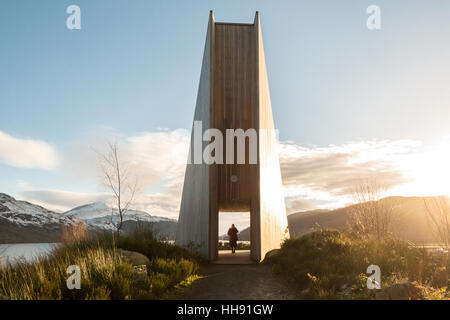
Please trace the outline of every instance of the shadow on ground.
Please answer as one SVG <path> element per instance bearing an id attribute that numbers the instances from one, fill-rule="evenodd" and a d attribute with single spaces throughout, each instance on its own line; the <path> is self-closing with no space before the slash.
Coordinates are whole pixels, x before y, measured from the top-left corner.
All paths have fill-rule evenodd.
<path id="1" fill-rule="evenodd" d="M 193 300 L 284 300 L 295 299 L 295 295 L 291 292 L 273 276 L 269 266 L 258 264 L 234 265 L 212 264 L 208 264 L 201 269 L 202 278 L 194 282 L 184 293 L 180 299 Z"/>

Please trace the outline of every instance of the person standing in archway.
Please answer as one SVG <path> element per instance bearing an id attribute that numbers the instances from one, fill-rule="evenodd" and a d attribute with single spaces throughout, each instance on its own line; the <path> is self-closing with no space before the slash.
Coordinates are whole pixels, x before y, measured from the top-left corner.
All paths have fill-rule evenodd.
<path id="1" fill-rule="evenodd" d="M 238 231 L 234 224 L 232 224 L 228 231 L 229 243 L 233 254 L 234 254 L 237 247 L 238 235 L 237 237 Z"/>

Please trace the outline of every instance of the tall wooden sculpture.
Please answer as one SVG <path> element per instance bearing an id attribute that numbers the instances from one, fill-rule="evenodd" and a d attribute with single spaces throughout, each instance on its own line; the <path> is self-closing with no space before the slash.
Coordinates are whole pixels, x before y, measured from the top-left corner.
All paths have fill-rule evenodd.
<path id="1" fill-rule="evenodd" d="M 275 134 L 259 17 L 257 11 L 253 24 L 215 22 L 211 10 L 209 21 L 191 138 L 190 155 L 185 175 L 176 241 L 178 245 L 196 247 L 200 253 L 210 260 L 215 260 L 218 256 L 218 212 L 250 212 L 251 259 L 260 261 L 269 250 L 280 247 L 281 242 L 289 236 L 280 170 L 276 136 Z M 198 148 L 205 149 L 210 141 L 199 140 L 194 136 L 200 122 L 202 134 L 208 129 L 215 128 L 221 131 L 225 138 L 227 129 L 255 129 L 257 133 L 256 163 L 249 163 L 250 137 L 246 143 L 246 150 L 245 164 L 223 162 L 211 164 L 205 163 L 204 159 L 199 163 L 194 154 Z M 237 150 L 227 150 L 227 145 L 223 143 L 224 160 L 229 155 L 229 151 L 235 159 Z"/>

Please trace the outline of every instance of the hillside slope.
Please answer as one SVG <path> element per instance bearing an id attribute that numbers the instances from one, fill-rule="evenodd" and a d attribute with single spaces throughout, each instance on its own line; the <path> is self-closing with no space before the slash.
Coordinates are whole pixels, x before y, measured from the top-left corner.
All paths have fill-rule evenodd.
<path id="1" fill-rule="evenodd" d="M 74 224 L 78 220 L 71 217 L 66 217 L 63 215 L 46 209 L 40 206 L 24 201 L 20 201 L 6 194 L 0 193 L 0 243 L 15 243 L 38 242 L 54 242 L 59 240 L 61 229 L 64 225 L 69 226 Z"/>
<path id="2" fill-rule="evenodd" d="M 120 220 L 119 214 L 117 209 L 113 208 L 102 202 L 97 202 L 89 204 L 83 205 L 72 209 L 64 213 L 64 216 L 82 220 L 90 226 L 102 229 L 113 230 Z M 172 222 L 176 222 L 176 220 L 163 217 L 153 216 L 146 212 L 137 210 L 128 210 L 123 217 L 123 221 L 138 221 L 144 223 Z"/>
<path id="3" fill-rule="evenodd" d="M 13 243 L 60 242 L 62 226 L 70 226 L 83 221 L 87 225 L 90 232 L 107 231 L 115 230 L 115 225 L 120 220 L 117 211 L 103 203 L 93 203 L 77 207 L 63 214 L 51 211 L 41 206 L 24 201 L 17 200 L 6 194 L 0 192 L 0 243 Z M 124 216 L 123 232 L 127 233 L 133 231 L 137 228 L 153 230 L 155 234 L 158 238 L 174 240 L 176 235 L 177 221 L 169 218 L 153 216 L 144 211 L 130 210 Z"/>
<path id="4" fill-rule="evenodd" d="M 428 243 L 436 241 L 433 231 L 428 221 L 424 201 L 429 201 L 432 197 L 389 197 L 380 200 L 384 205 L 392 208 L 393 212 L 393 232 L 395 236 L 407 240 L 419 243 Z M 289 215 L 288 218 L 291 236 L 298 237 L 314 229 L 315 225 L 326 228 L 331 228 L 341 230 L 348 228 L 350 221 L 350 215 L 353 205 L 347 207 L 329 211 L 313 212 L 300 212 Z"/>
<path id="5" fill-rule="evenodd" d="M 427 218 L 424 201 L 430 201 L 433 197 L 390 197 L 379 200 L 387 206 L 393 207 L 393 231 L 394 235 L 402 239 L 418 243 L 429 243 L 436 242 L 437 240 Z M 288 215 L 289 228 L 291 237 L 297 238 L 319 226 L 323 228 L 330 228 L 339 230 L 343 230 L 349 227 L 350 221 L 350 216 L 353 206 L 346 207 L 333 210 L 314 210 L 295 213 Z M 250 234 L 249 228 L 242 230 L 239 236 L 239 240 L 249 240 Z"/>

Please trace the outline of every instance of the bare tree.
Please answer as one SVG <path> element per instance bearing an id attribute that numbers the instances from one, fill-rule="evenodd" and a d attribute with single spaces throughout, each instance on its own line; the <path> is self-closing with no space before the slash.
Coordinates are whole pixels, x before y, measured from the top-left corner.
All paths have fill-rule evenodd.
<path id="1" fill-rule="evenodd" d="M 394 215 L 394 204 L 388 199 L 380 199 L 386 189 L 374 179 L 370 179 L 363 182 L 358 185 L 353 192 L 353 196 L 356 203 L 351 209 L 350 214 L 350 222 L 355 230 L 365 236 L 375 238 L 378 240 L 382 240 L 390 235 L 393 221 L 396 217 Z"/>
<path id="2" fill-rule="evenodd" d="M 450 247 L 450 201 L 448 197 L 442 196 L 437 196 L 439 197 L 424 198 L 424 203 L 428 220 L 431 226 L 436 233 L 437 237 L 447 248 Z"/>
<path id="3" fill-rule="evenodd" d="M 130 206 L 134 200 L 138 190 L 138 181 L 137 176 L 133 175 L 129 166 L 120 158 L 118 145 L 116 141 L 115 143 L 108 143 L 108 150 L 104 153 L 98 153 L 100 158 L 101 182 L 111 193 L 115 205 L 112 212 L 117 211 L 119 218 L 118 222 L 111 221 L 115 228 L 118 237 L 123 226 L 123 222 L 124 216 L 130 208 Z"/>

